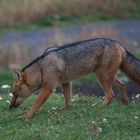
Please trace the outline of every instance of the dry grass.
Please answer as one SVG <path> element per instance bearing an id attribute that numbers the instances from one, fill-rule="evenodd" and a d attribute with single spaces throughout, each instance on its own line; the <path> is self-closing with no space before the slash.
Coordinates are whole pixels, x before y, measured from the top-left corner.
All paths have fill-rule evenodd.
<path id="1" fill-rule="evenodd" d="M 107 27 L 105 28 L 101 26 L 100 27 L 92 28 L 92 29 L 87 26 L 86 26 L 82 28 L 79 34 L 74 34 L 76 35 L 71 34 L 70 36 L 70 33 L 68 38 L 68 33 L 63 32 L 63 30 L 62 29 L 58 27 L 54 27 L 53 30 L 53 37 L 49 39 L 48 40 L 46 36 L 46 41 L 42 42 L 43 43 L 42 47 L 41 45 L 38 47 L 34 47 L 29 44 L 26 42 L 17 43 L 11 44 L 9 48 L 8 49 L 4 49 L 4 47 L 1 48 L 0 59 L 0 63 L 1 67 L 5 68 L 9 68 L 11 69 L 15 68 L 19 69 L 41 54 L 47 47 L 54 46 L 60 46 L 69 43 L 81 40 L 84 40 L 94 38 L 103 37 L 107 38 L 118 39 L 119 36 L 117 31 L 115 29 Z"/>
<path id="2" fill-rule="evenodd" d="M 65 16 L 69 15 L 74 16 L 86 16 L 88 15 L 95 16 L 101 12 L 116 17 L 123 17 L 125 12 L 127 12 L 136 8 L 140 5 L 138 0 L 105 0 L 107 1 L 101 0 L 72 0 L 68 1 L 64 0 L 0 0 L 0 26 L 17 26 L 22 23 L 25 22 L 32 22 L 42 18 L 42 17 L 47 16 L 55 18 L 57 18 L 57 15 L 61 16 Z"/>
<path id="3" fill-rule="evenodd" d="M 17 43 L 15 42 L 14 44 L 10 44 L 12 45 L 8 48 L 1 47 L 0 50 L 0 66 L 1 66 L 0 68 L 16 69 L 20 69 L 20 68 L 28 63 L 34 58 L 35 52 L 31 51 L 30 50 L 29 45 L 22 43 Z"/>

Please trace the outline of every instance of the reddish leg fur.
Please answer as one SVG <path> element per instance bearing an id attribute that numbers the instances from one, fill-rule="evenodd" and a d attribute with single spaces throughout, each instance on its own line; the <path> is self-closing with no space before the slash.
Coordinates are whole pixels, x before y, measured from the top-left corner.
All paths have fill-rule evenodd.
<path id="1" fill-rule="evenodd" d="M 71 82 L 66 83 L 62 84 L 63 92 L 65 100 L 65 104 L 64 107 L 60 110 L 62 111 L 66 111 L 70 105 L 71 103 L 72 89 L 72 87 Z"/>
<path id="2" fill-rule="evenodd" d="M 110 102 L 114 96 L 114 93 L 112 89 L 112 85 L 110 81 L 106 79 L 103 78 L 105 77 L 98 77 L 98 79 L 102 88 L 103 88 L 105 94 L 105 98 L 103 102 L 103 106 L 107 106 Z"/>
<path id="3" fill-rule="evenodd" d="M 27 111 L 27 115 L 26 113 L 22 118 L 22 120 L 27 120 L 33 117 L 33 115 L 37 112 L 44 102 L 48 99 L 51 94 L 53 90 L 53 88 L 41 88 L 39 95 L 37 99 L 28 113 Z"/>
<path id="4" fill-rule="evenodd" d="M 111 70 L 110 68 L 110 73 L 107 69 L 106 72 L 101 69 L 97 71 L 96 70 L 96 75 L 102 88 L 103 88 L 105 94 L 105 98 L 103 102 L 103 106 L 107 106 L 115 95 L 112 89 L 112 85 L 114 80 L 115 75 L 114 77 L 115 70 L 113 69 Z"/>

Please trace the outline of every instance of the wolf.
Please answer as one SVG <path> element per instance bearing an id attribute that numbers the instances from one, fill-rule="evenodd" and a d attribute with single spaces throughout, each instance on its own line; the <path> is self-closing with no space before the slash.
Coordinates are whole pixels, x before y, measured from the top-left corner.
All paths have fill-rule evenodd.
<path id="1" fill-rule="evenodd" d="M 120 91 L 123 103 L 127 104 L 129 100 L 126 93 L 125 84 L 119 80 L 116 74 L 119 69 L 126 74 L 129 78 L 133 80 L 140 85 L 140 61 L 136 57 L 126 50 L 124 46 L 119 42 L 115 40 L 102 38 L 96 38 L 94 39 L 80 41 L 64 45 L 63 46 L 53 47 L 45 50 L 43 54 L 38 57 L 26 66 L 20 71 L 14 70 L 13 74 L 14 80 L 12 90 L 13 96 L 10 104 L 10 108 L 17 107 L 34 92 L 39 90 L 39 94 L 36 100 L 29 111 L 24 115 L 22 117 L 23 120 L 27 120 L 33 117 L 34 115 L 53 92 L 58 85 L 62 85 L 64 97 L 65 97 L 65 104 L 62 110 L 67 110 L 71 103 L 72 91 L 72 87 L 71 80 L 77 79 L 90 73 L 95 73 L 98 81 L 104 91 L 105 98 L 102 105 L 107 106 L 115 95 L 112 89 L 113 83 Z"/>

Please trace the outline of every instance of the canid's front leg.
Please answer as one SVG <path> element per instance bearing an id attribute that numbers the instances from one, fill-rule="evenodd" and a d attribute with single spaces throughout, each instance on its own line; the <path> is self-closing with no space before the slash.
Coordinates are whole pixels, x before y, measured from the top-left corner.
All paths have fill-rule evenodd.
<path id="1" fill-rule="evenodd" d="M 61 111 L 66 111 L 70 105 L 71 103 L 72 90 L 72 86 L 71 82 L 67 82 L 69 83 L 64 83 L 62 84 L 63 92 L 65 99 L 65 104 L 63 108 L 62 107 Z"/>
<path id="2" fill-rule="evenodd" d="M 53 90 L 53 88 L 42 88 L 40 91 L 39 95 L 37 99 L 30 110 L 28 110 L 30 111 L 26 113 L 28 114 L 25 114 L 22 118 L 22 120 L 27 120 L 32 118 L 33 116 L 39 109 L 42 105 L 48 98 L 51 94 Z"/>

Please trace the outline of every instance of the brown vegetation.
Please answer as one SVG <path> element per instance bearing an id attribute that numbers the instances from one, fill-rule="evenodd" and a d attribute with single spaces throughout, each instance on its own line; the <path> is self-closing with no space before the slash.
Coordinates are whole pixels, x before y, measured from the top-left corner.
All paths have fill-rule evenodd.
<path id="1" fill-rule="evenodd" d="M 119 37 L 117 30 L 116 30 L 112 28 L 97 27 L 92 29 L 87 27 L 81 28 L 80 34 L 72 35 L 68 37 L 66 33 L 63 32 L 61 28 L 55 27 L 53 30 L 53 36 L 51 39 L 47 39 L 47 37 L 45 42 L 41 42 L 44 44 L 42 46 L 38 47 L 34 47 L 29 44 L 25 43 L 27 42 L 21 43 L 17 43 L 16 41 L 13 45 L 12 43 L 8 48 L 1 47 L 0 59 L 0 63 L 1 67 L 13 69 L 13 68 L 17 68 L 19 69 L 23 66 L 27 64 L 32 60 L 41 54 L 46 48 L 54 46 L 60 46 L 69 43 L 81 40 L 84 40 L 94 38 L 103 37 L 107 38 L 118 39 Z"/>
<path id="2" fill-rule="evenodd" d="M 127 12 L 136 8 L 140 5 L 138 0 L 105 0 L 107 1 L 101 0 L 69 0 L 71 1 L 65 0 L 1 0 L 0 3 L 0 26 L 17 26 L 20 24 L 24 22 L 32 22 L 42 18 L 42 17 L 46 16 L 53 17 L 57 17 L 56 15 L 60 16 L 65 16 L 69 15 L 76 16 L 85 16 L 89 15 L 94 16 L 99 13 L 102 12 L 111 16 L 118 17 L 123 17 L 125 12 Z"/>
<path id="3" fill-rule="evenodd" d="M 15 44 L 10 44 L 12 45 L 8 48 L 0 48 L 0 68 L 6 68 L 11 69 L 15 68 L 20 69 L 21 67 L 22 66 L 28 63 L 33 58 L 32 54 L 33 53 L 29 51 L 29 47 L 26 43 L 26 46 L 25 44 L 13 43 Z"/>

